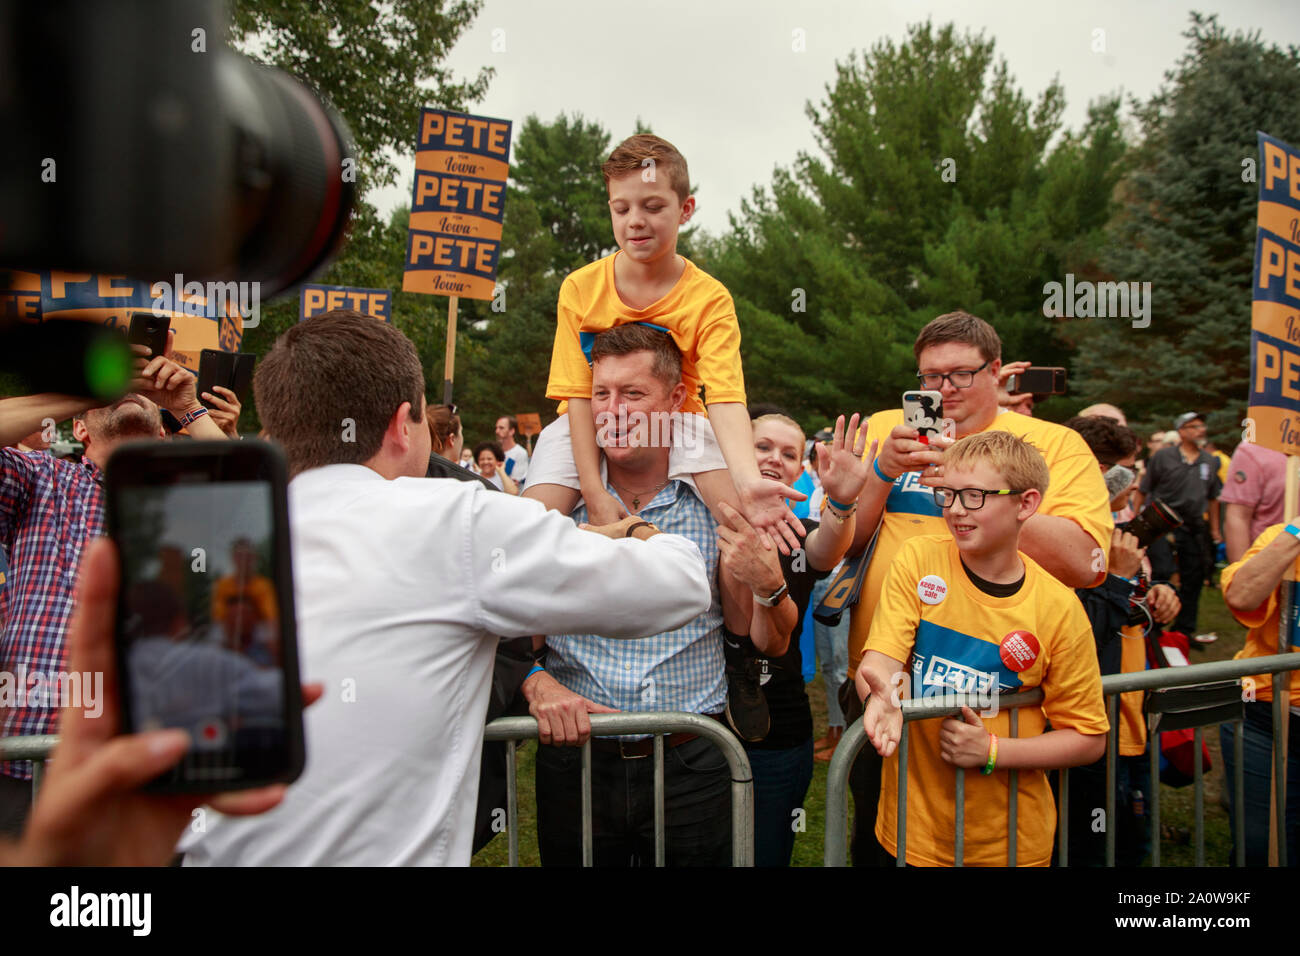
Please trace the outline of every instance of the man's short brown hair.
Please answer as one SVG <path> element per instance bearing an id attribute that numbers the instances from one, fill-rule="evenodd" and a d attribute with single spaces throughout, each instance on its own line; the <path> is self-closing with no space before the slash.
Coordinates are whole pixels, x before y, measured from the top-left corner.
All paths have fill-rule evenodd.
<path id="1" fill-rule="evenodd" d="M 1001 357 L 1001 345 L 1000 338 L 992 326 L 984 320 L 963 311 L 956 311 L 939 316 L 932 320 L 921 330 L 914 344 L 914 355 L 918 363 L 924 348 L 948 342 L 956 342 L 973 346 L 977 348 L 985 362 L 991 362 Z"/>
<path id="2" fill-rule="evenodd" d="M 258 411 L 268 436 L 282 444 L 288 457 L 291 475 L 329 464 L 366 462 L 379 451 L 390 419 L 403 402 L 411 403 L 410 421 L 423 423 L 424 378 L 418 355 L 409 339 L 390 324 L 353 310 L 334 310 L 299 323 L 281 336 L 257 367 L 254 377 L 254 390 Z"/>
<path id="3" fill-rule="evenodd" d="M 964 437 L 946 449 L 943 460 L 945 471 L 958 470 L 964 466 L 986 463 L 999 473 L 1012 489 L 1035 489 L 1045 494 L 1050 480 L 1049 469 L 1041 453 L 1029 442 L 1009 432 L 998 429 L 988 429 Z"/>
<path id="4" fill-rule="evenodd" d="M 644 160 L 652 160 L 655 177 L 663 176 L 683 204 L 690 194 L 690 183 L 687 162 L 680 152 L 669 142 L 653 134 L 638 134 L 624 140 L 610 155 L 601 168 L 607 190 L 611 179 L 635 172 L 639 173 L 651 165 Z"/>
<path id="5" fill-rule="evenodd" d="M 642 351 L 652 352 L 654 356 L 653 373 L 671 391 L 682 379 L 682 353 L 670 335 L 639 323 L 626 323 L 595 335 L 592 347 L 591 358 L 593 364 L 605 356 L 622 355 Z"/>

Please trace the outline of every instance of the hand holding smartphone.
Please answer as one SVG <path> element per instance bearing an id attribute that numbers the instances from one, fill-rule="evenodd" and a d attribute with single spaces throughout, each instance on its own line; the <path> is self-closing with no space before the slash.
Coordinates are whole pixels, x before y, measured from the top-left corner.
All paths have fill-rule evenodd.
<path id="1" fill-rule="evenodd" d="M 920 433 L 919 441 L 928 445 L 933 439 L 943 436 L 943 414 L 942 393 L 935 390 L 910 390 L 903 393 L 902 399 L 905 425 L 916 430 Z"/>
<path id="2" fill-rule="evenodd" d="M 151 359 L 165 354 L 171 321 L 170 316 L 158 316 L 150 312 L 137 311 L 132 313 L 128 333 L 128 343 L 146 345 L 150 350 Z"/>
<path id="3" fill-rule="evenodd" d="M 123 445 L 111 457 L 105 470 L 107 524 L 122 559 L 116 635 L 123 732 L 178 728 L 189 732 L 193 744 L 179 764 L 150 784 L 148 790 L 175 792 L 244 789 L 297 779 L 305 760 L 287 512 L 287 467 L 280 452 L 267 442 L 142 442 Z"/>
<path id="4" fill-rule="evenodd" d="M 203 349 L 200 354 L 200 362 L 196 392 L 203 404 L 211 410 L 213 406 L 201 398 L 205 391 L 215 395 L 214 386 L 220 386 L 234 391 L 241 404 L 245 399 L 251 383 L 256 357 L 254 353 L 233 353 L 215 349 Z"/>
<path id="5" fill-rule="evenodd" d="M 1066 393 L 1066 369 L 1062 367 L 1029 367 L 1022 373 L 1009 376 L 1006 383 L 1006 390 L 1009 395 L 1024 394 L 1050 395 Z"/>

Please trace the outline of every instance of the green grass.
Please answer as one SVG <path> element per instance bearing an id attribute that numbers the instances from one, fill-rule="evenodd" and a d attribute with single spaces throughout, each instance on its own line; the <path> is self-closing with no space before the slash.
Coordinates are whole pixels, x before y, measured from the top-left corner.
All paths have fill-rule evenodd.
<path id="1" fill-rule="evenodd" d="M 1207 775 L 1204 790 L 1206 863 L 1211 866 L 1227 866 L 1231 844 L 1226 798 L 1221 801 L 1224 780 L 1217 727 L 1206 728 L 1204 738 L 1210 751 L 1213 768 Z M 1161 786 L 1161 822 L 1166 832 L 1174 836 L 1162 842 L 1162 866 L 1195 866 L 1193 787 L 1176 788 Z M 1206 588 L 1200 602 L 1200 632 L 1217 632 L 1220 640 L 1203 651 L 1192 651 L 1191 664 L 1228 659 L 1243 647 L 1246 632 L 1230 615 L 1219 591 Z M 804 806 L 807 812 L 805 832 L 796 834 L 792 864 L 796 866 L 822 866 L 826 784 L 829 762 L 815 761 L 813 777 Z M 533 782 L 536 742 L 520 744 L 516 758 L 519 800 L 519 862 L 526 867 L 540 865 L 536 839 L 536 807 Z M 472 858 L 473 866 L 505 866 L 508 862 L 507 835 L 501 834 Z M 825 687 L 819 675 L 807 688 L 814 716 L 814 737 L 820 738 L 826 731 Z"/>

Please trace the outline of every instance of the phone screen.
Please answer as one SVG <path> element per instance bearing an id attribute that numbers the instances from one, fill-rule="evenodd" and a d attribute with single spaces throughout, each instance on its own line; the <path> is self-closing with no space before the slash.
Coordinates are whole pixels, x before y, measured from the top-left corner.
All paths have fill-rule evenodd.
<path id="1" fill-rule="evenodd" d="M 180 765 L 158 783 L 175 788 L 236 788 L 284 778 L 301 750 L 301 707 L 293 642 L 292 597 L 286 597 L 287 544 L 278 523 L 273 481 L 247 474 L 248 464 L 223 466 L 198 454 L 193 462 L 173 456 L 135 468 L 114 469 L 110 494 L 113 534 L 119 548 L 122 571 L 118 618 L 118 644 L 123 706 L 128 729 L 138 731 L 180 727 L 190 734 L 193 743 Z"/>

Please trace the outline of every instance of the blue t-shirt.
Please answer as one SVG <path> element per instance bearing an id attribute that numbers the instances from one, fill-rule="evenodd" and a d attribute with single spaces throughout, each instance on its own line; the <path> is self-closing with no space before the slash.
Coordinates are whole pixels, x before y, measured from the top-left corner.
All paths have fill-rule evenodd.
<path id="1" fill-rule="evenodd" d="M 816 487 L 813 476 L 805 469 L 791 487 L 808 496 L 803 501 L 792 503 L 791 508 L 796 517 L 802 520 L 810 517 L 809 508 L 812 494 Z"/>

